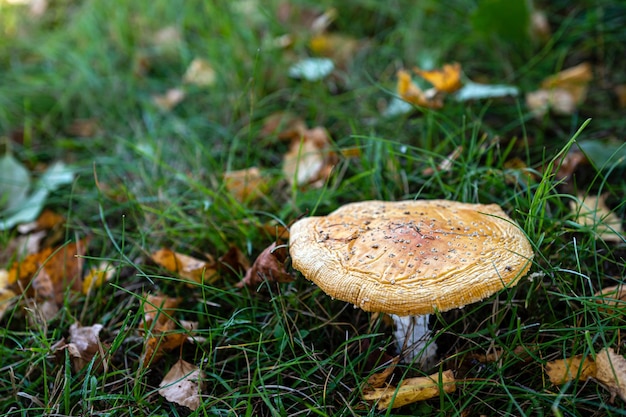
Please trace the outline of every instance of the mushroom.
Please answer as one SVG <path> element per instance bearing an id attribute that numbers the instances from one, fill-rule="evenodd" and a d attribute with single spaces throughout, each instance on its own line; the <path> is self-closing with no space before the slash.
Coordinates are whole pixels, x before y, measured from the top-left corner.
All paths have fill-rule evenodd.
<path id="1" fill-rule="evenodd" d="M 436 345 L 429 340 L 428 315 L 437 311 L 442 312 L 482 300 L 500 290 L 517 284 L 518 280 L 528 272 L 533 256 L 532 246 L 523 232 L 497 204 L 471 204 L 442 200 L 412 200 L 399 202 L 367 201 L 347 204 L 326 216 L 304 218 L 291 225 L 289 249 L 293 267 L 333 298 L 348 302 L 366 311 L 387 313 L 394 318 L 396 339 L 405 360 L 415 359 L 424 367 L 430 365 L 436 353 Z"/>

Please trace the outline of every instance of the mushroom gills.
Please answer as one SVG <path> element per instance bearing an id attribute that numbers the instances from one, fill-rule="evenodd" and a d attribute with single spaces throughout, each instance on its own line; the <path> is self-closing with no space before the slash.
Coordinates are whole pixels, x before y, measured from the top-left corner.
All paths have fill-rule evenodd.
<path id="1" fill-rule="evenodd" d="M 429 328 L 429 323 L 430 315 L 428 314 L 417 316 L 399 316 L 391 313 L 390 315 L 394 322 L 394 336 L 399 351 L 402 352 L 402 361 L 406 363 L 415 363 L 419 365 L 421 369 L 428 369 L 435 365 L 437 346 L 435 342 L 431 337 L 431 332 Z"/>

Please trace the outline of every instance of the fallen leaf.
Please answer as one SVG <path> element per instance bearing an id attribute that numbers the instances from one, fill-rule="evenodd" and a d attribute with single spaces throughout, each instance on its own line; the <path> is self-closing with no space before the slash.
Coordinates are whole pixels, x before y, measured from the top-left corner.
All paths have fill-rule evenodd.
<path id="1" fill-rule="evenodd" d="M 305 58 L 295 63 L 288 68 L 288 75 L 293 78 L 306 80 L 312 82 L 319 81 L 331 74 L 335 67 L 335 66 L 332 60 L 328 58 Z"/>
<path id="2" fill-rule="evenodd" d="M 201 87 L 208 87 L 215 84 L 217 77 L 216 72 L 212 65 L 206 60 L 199 58 L 195 58 L 188 67 L 183 77 L 183 81 L 186 83 L 195 85 Z"/>
<path id="3" fill-rule="evenodd" d="M 550 110 L 554 111 L 554 113 L 562 115 L 570 115 L 576 110 L 576 103 L 572 95 L 565 90 L 556 88 L 558 89 L 546 90 L 542 90 L 526 93 L 526 104 L 536 118 L 541 118 Z"/>
<path id="4" fill-rule="evenodd" d="M 199 406 L 201 401 L 201 393 L 204 389 L 205 381 L 204 383 L 205 376 L 204 372 L 194 365 L 187 362 L 181 359 L 172 366 L 159 385 L 159 394 L 169 401 L 186 407 L 192 410 L 196 410 Z"/>
<path id="5" fill-rule="evenodd" d="M 5 153 L 0 159 L 0 214 L 4 215 L 18 210 L 23 204 L 26 199 L 31 187 L 31 177 L 29 172 L 11 153 Z"/>
<path id="6" fill-rule="evenodd" d="M 90 326 L 82 326 L 78 323 L 73 323 L 70 328 L 69 342 L 67 346 L 71 359 L 74 371 L 78 372 L 84 368 L 98 353 L 103 352 L 102 346 L 100 341 L 99 334 L 103 327 L 100 323 Z"/>
<path id="7" fill-rule="evenodd" d="M 592 229 L 595 236 L 605 241 L 618 242 L 623 242 L 626 238 L 623 233 L 622 224 L 622 220 L 613 212 L 607 207 L 604 196 L 579 195 L 577 200 L 570 201 L 570 208 L 575 217 L 575 222 L 582 226 L 586 226 Z"/>
<path id="8" fill-rule="evenodd" d="M 442 68 L 428 71 L 415 68 L 414 71 L 420 76 L 432 84 L 436 90 L 448 93 L 454 93 L 462 87 L 461 76 L 461 65 L 457 62 L 452 64 L 444 64 Z"/>
<path id="9" fill-rule="evenodd" d="M 619 355 L 611 348 L 605 348 L 596 355 L 596 360 L 597 372 L 595 377 L 597 381 L 603 385 L 611 394 L 610 403 L 614 401 L 615 396 L 619 396 L 622 401 L 626 401 L 626 360 L 623 356 Z"/>
<path id="10" fill-rule="evenodd" d="M 151 44 L 162 49 L 171 50 L 175 50 L 179 48 L 182 43 L 183 39 L 182 35 L 179 29 L 175 26 L 166 26 L 153 34 L 150 40 Z"/>
<path id="11" fill-rule="evenodd" d="M 321 187 L 330 175 L 332 170 L 337 162 L 337 156 L 330 148 L 330 140 L 325 129 L 317 127 L 312 129 L 308 129 L 303 132 L 298 137 L 293 139 L 289 151 L 283 156 L 283 172 L 286 178 L 291 185 Z"/>
<path id="12" fill-rule="evenodd" d="M 469 355 L 470 358 L 475 360 L 481 363 L 491 363 L 499 361 L 503 358 L 513 358 L 522 361 L 528 361 L 532 359 L 532 357 L 530 354 L 531 349 L 527 347 L 519 345 L 512 351 L 501 349 L 495 349 L 495 350 L 485 354 L 475 354 Z"/>
<path id="13" fill-rule="evenodd" d="M 442 392 L 449 393 L 454 392 L 456 388 L 456 383 L 452 370 L 447 370 L 440 374 L 436 373 L 426 377 L 406 378 L 397 388 L 390 385 L 384 388 L 377 388 L 366 391 L 362 395 L 364 400 L 377 403 L 377 408 L 381 410 L 389 408 L 398 408 L 415 402 L 422 401 L 439 396 Z"/>
<path id="14" fill-rule="evenodd" d="M 471 100 L 490 99 L 511 96 L 515 97 L 519 94 L 519 90 L 517 87 L 509 85 L 489 84 L 482 84 L 469 81 L 464 84 L 454 95 L 454 98 L 458 101 L 462 102 Z"/>
<path id="15" fill-rule="evenodd" d="M 62 227 L 65 223 L 65 218 L 49 209 L 44 209 L 36 220 L 32 222 L 20 224 L 17 227 L 18 232 L 24 234 L 31 233 L 37 231 L 44 230 L 48 230 L 52 229 L 56 227 Z"/>
<path id="16" fill-rule="evenodd" d="M 460 156 L 462 154 L 463 148 L 462 146 L 458 146 L 446 157 L 439 163 L 436 169 L 429 167 L 422 170 L 422 175 L 428 176 L 432 175 L 436 172 L 449 172 L 451 169 L 453 164 Z"/>
<path id="17" fill-rule="evenodd" d="M 290 112 L 284 111 L 280 111 L 272 114 L 264 119 L 260 134 L 261 137 L 268 137 L 274 135 L 283 140 L 291 140 L 302 135 L 307 129 L 306 124 L 302 118 Z"/>
<path id="18" fill-rule="evenodd" d="M 591 65 L 588 63 L 582 63 L 574 67 L 569 68 L 545 79 L 541 84 L 541 89 L 527 94 L 526 99 L 527 106 L 536 117 L 541 117 L 549 110 L 553 110 L 556 114 L 568 115 L 573 113 L 576 109 L 586 98 L 589 83 L 593 77 Z"/>
<path id="19" fill-rule="evenodd" d="M 185 96 L 184 90 L 177 88 L 173 88 L 168 90 L 165 94 L 159 95 L 153 95 L 152 99 L 154 104 L 162 110 L 165 111 L 169 111 L 177 105 L 184 100 Z"/>
<path id="20" fill-rule="evenodd" d="M 255 200 L 263 196 L 266 192 L 268 188 L 268 181 L 257 167 L 250 167 L 250 168 L 239 170 L 226 172 L 223 177 L 226 188 L 235 199 L 240 202 L 243 203 Z"/>
<path id="21" fill-rule="evenodd" d="M 626 287 L 620 284 L 615 286 L 607 287 L 599 291 L 594 294 L 594 300 L 599 303 L 608 307 L 606 308 L 598 308 L 598 311 L 600 311 L 610 315 L 613 315 L 615 312 L 614 308 L 617 308 L 626 306 Z"/>
<path id="22" fill-rule="evenodd" d="M 9 272 L 3 269 L 0 269 L 0 321 L 5 313 L 9 308 L 11 308 L 15 300 L 16 294 L 9 287 Z"/>
<path id="23" fill-rule="evenodd" d="M 90 118 L 86 119 L 77 119 L 73 120 L 71 124 L 66 128 L 67 133 L 73 136 L 81 137 L 86 138 L 90 138 L 96 135 L 100 130 L 99 121 L 95 118 Z"/>
<path id="24" fill-rule="evenodd" d="M 394 356 L 390 363 L 382 372 L 375 373 L 368 377 L 365 387 L 365 389 L 375 388 L 379 388 L 385 385 L 385 382 L 393 372 L 400 360 L 400 356 Z"/>
<path id="25" fill-rule="evenodd" d="M 115 273 L 115 269 L 110 263 L 106 262 L 102 262 L 96 267 L 91 268 L 87 275 L 83 278 L 82 287 L 82 293 L 87 295 L 96 288 L 100 287 L 106 282 L 112 279 Z"/>
<path id="26" fill-rule="evenodd" d="M 324 32 L 316 35 L 311 38 L 309 45 L 312 53 L 332 59 L 336 63 L 339 68 L 346 69 L 352 61 L 354 57 L 362 47 L 362 43 L 358 39 L 345 35 L 337 33 L 330 33 Z"/>
<path id="27" fill-rule="evenodd" d="M 209 284 L 215 282 L 219 276 L 217 273 L 217 265 L 215 261 L 210 255 L 205 255 L 208 259 L 202 260 L 175 252 L 167 248 L 162 248 L 151 255 L 152 259 L 157 263 L 169 271 L 177 274 L 188 282 L 189 286 L 205 283 Z"/>
<path id="28" fill-rule="evenodd" d="M 531 35 L 536 39 L 542 42 L 546 42 L 550 39 L 552 34 L 550 26 L 547 15 L 544 11 L 536 10 L 532 10 L 530 18 L 530 27 Z"/>
<path id="29" fill-rule="evenodd" d="M 396 91 L 402 100 L 417 106 L 434 109 L 438 109 L 443 107 L 443 101 L 440 95 L 434 94 L 436 95 L 429 96 L 423 91 L 413 82 L 409 73 L 404 70 L 399 70 L 397 73 L 397 79 Z"/>
<path id="30" fill-rule="evenodd" d="M 54 301 L 59 307 L 63 304 L 65 292 L 68 290 L 79 293 L 82 289 L 82 270 L 84 262 L 83 258 L 90 238 L 85 239 L 56 248 L 47 248 L 35 254 L 26 256 L 23 260 L 15 262 L 9 271 L 9 283 L 14 286 L 20 291 L 40 301 Z"/>
<path id="31" fill-rule="evenodd" d="M 162 295 L 149 295 L 144 298 L 143 309 L 143 319 L 139 327 L 140 332 L 146 335 L 144 342 L 144 347 L 141 359 L 142 366 L 148 367 L 157 362 L 166 352 L 174 349 L 182 345 L 189 337 L 197 327 L 197 323 L 193 322 L 181 321 L 178 323 L 173 320 L 177 307 L 181 300 L 177 298 L 173 298 Z"/>
<path id="32" fill-rule="evenodd" d="M 574 380 L 584 381 L 595 376 L 596 372 L 596 364 L 590 356 L 585 356 L 579 355 L 571 358 L 555 360 L 545 364 L 547 374 L 551 383 L 555 385 L 561 385 Z"/>
<path id="33" fill-rule="evenodd" d="M 613 90 L 618 100 L 618 104 L 619 108 L 626 108 L 626 84 L 622 84 L 615 86 Z"/>
<path id="34" fill-rule="evenodd" d="M 239 277 L 244 274 L 250 267 L 250 262 L 246 255 L 236 246 L 231 246 L 227 252 L 218 259 L 221 273 L 233 275 Z"/>
<path id="35" fill-rule="evenodd" d="M 541 84 L 541 88 L 545 89 L 558 88 L 563 88 L 568 90 L 573 94 L 577 101 L 584 98 L 580 93 L 579 89 L 586 89 L 587 85 L 593 78 L 593 76 L 591 64 L 585 62 L 576 66 L 564 70 L 552 76 L 546 78 Z"/>
<path id="36" fill-rule="evenodd" d="M 287 250 L 285 246 L 277 246 L 275 241 L 263 251 L 257 258 L 250 269 L 246 273 L 243 279 L 238 285 L 240 288 L 244 286 L 252 287 L 256 287 L 261 283 L 266 281 L 283 283 L 293 281 L 293 276 L 286 271 L 285 265 L 285 261 L 287 257 Z"/>

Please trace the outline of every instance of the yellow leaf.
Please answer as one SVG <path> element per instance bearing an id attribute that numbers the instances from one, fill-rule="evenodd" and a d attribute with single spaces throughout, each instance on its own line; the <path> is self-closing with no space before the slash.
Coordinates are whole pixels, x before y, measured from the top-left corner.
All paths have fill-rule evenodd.
<path id="1" fill-rule="evenodd" d="M 461 67 L 459 63 L 454 63 L 452 64 L 446 64 L 442 67 L 444 68 L 427 71 L 416 68 L 414 71 L 423 78 L 432 84 L 436 90 L 448 93 L 452 93 L 460 89 L 462 85 L 461 80 Z"/>
<path id="2" fill-rule="evenodd" d="M 590 356 L 585 356 L 580 355 L 567 359 L 562 359 L 551 361 L 546 364 L 546 371 L 551 383 L 555 385 L 562 385 L 566 383 L 577 379 L 583 381 L 595 376 L 596 372 L 596 364 Z"/>
<path id="3" fill-rule="evenodd" d="M 446 370 L 441 375 L 438 373 L 426 377 L 406 378 L 399 387 L 389 386 L 385 388 L 377 388 L 363 393 L 363 400 L 377 402 L 377 406 L 380 411 L 389 407 L 396 408 L 416 402 L 425 400 L 439 396 L 443 392 L 450 393 L 455 391 L 456 387 L 455 379 L 452 370 Z"/>
<path id="4" fill-rule="evenodd" d="M 217 271 L 217 266 L 215 260 L 207 256 L 207 260 L 202 260 L 175 252 L 167 248 L 162 248 L 151 255 L 152 259 L 157 263 L 169 271 L 177 274 L 186 280 L 190 286 L 200 283 L 212 283 L 218 278 Z"/>
<path id="5" fill-rule="evenodd" d="M 12 306 L 14 299 L 17 295 L 9 288 L 9 272 L 3 269 L 0 269 L 0 320 L 6 311 Z"/>
<path id="6" fill-rule="evenodd" d="M 86 295 L 90 293 L 94 289 L 99 287 L 112 278 L 115 272 L 115 271 L 111 264 L 107 262 L 101 262 L 98 266 L 91 268 L 87 275 L 83 278 L 82 287 L 82 293 Z"/>
<path id="7" fill-rule="evenodd" d="M 442 98 L 437 95 L 429 98 L 411 79 L 410 74 L 404 70 L 399 70 L 397 73 L 397 81 L 396 92 L 403 100 L 417 106 L 435 109 L 441 108 L 443 104 Z"/>
<path id="8" fill-rule="evenodd" d="M 338 67 L 345 68 L 349 65 L 355 55 L 361 47 L 361 43 L 356 39 L 342 34 L 326 33 L 321 33 L 316 35 L 310 40 L 309 45 L 311 50 L 314 54 L 319 55 L 333 59 Z"/>

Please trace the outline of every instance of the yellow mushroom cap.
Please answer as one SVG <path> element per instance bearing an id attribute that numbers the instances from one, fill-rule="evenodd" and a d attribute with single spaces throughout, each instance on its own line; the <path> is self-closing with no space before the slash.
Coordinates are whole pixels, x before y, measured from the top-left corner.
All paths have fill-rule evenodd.
<path id="1" fill-rule="evenodd" d="M 291 226 L 289 249 L 293 266 L 330 296 L 353 304 L 363 310 L 401 315 L 419 315 L 458 308 L 483 299 L 504 288 L 516 285 L 518 280 L 528 272 L 533 256 L 531 244 L 517 224 L 497 205 L 468 204 L 444 200 L 412 200 L 396 202 L 367 201 L 348 204 L 325 216 L 303 218 Z"/>

